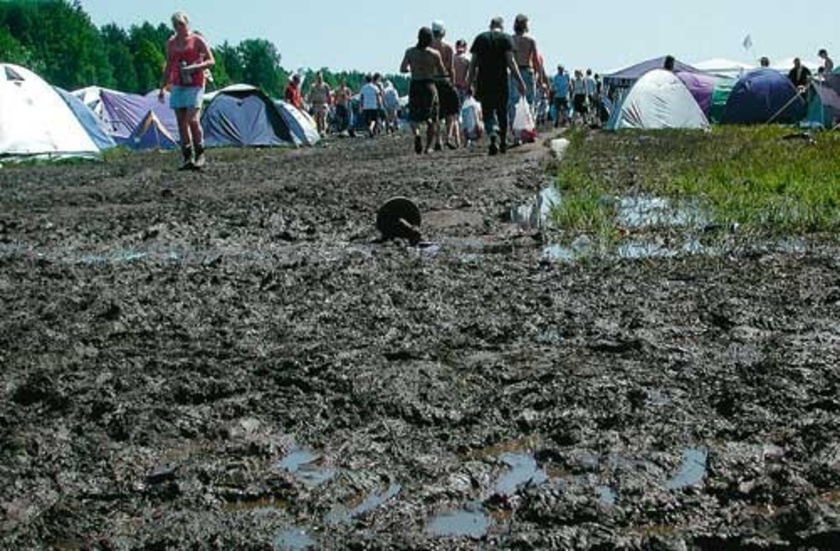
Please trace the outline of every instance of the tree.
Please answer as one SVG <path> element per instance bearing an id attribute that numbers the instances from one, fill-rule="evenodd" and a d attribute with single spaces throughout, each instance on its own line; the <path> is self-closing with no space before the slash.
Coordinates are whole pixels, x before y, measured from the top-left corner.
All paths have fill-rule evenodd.
<path id="1" fill-rule="evenodd" d="M 214 75 L 217 71 L 226 77 L 225 85 L 232 83 L 239 83 L 243 82 L 243 67 L 238 48 L 232 46 L 226 41 L 220 46 L 212 49 L 216 63 L 216 68 L 214 68 Z M 217 82 L 219 86 L 223 85 Z"/>
<path id="2" fill-rule="evenodd" d="M 242 81 L 263 89 L 267 94 L 276 96 L 281 92 L 282 70 L 280 63 L 281 57 L 274 44 L 264 39 L 246 39 L 240 43 L 238 50 L 243 68 Z"/>
<path id="3" fill-rule="evenodd" d="M 131 51 L 128 33 L 121 28 L 114 24 L 109 24 L 102 27 L 100 31 L 109 63 L 113 69 L 113 78 L 111 83 L 103 83 L 103 85 L 126 91 L 133 91 L 138 90 L 138 80 L 133 55 Z"/>
<path id="4" fill-rule="evenodd" d="M 3 60 L 7 62 L 29 67 L 34 69 L 30 55 L 26 48 L 13 36 L 6 27 L 0 25 L 0 52 L 3 52 Z"/>

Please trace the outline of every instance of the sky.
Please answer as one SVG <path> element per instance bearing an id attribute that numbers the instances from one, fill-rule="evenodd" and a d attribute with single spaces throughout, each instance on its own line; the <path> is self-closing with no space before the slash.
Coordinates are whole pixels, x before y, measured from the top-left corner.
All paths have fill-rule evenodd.
<path id="1" fill-rule="evenodd" d="M 818 62 L 816 52 L 823 47 L 840 62 L 840 4 L 837 0 L 761 1 L 708 0 L 689 2 L 674 0 L 595 1 L 591 0 L 474 0 L 371 0 L 349 1 L 323 0 L 176 0 L 82 0 L 82 6 L 97 26 L 113 22 L 124 28 L 147 21 L 168 24 L 172 13 L 181 9 L 189 15 L 192 27 L 200 31 L 214 45 L 227 41 L 234 45 L 247 38 L 263 38 L 275 43 L 282 57 L 281 65 L 290 71 L 304 68 L 397 73 L 405 50 L 415 43 L 418 29 L 438 19 L 444 23 L 448 42 L 463 38 L 470 42 L 475 35 L 486 29 L 492 16 L 502 15 L 506 31 L 512 32 L 512 22 L 518 12 L 530 17 L 530 31 L 551 73 L 560 62 L 568 69 L 589 69 L 604 74 L 650 58 L 670 54 L 687 64 L 717 57 L 751 63 L 764 54 L 773 61 L 794 56 Z M 744 49 L 745 37 L 750 36 L 752 49 Z"/>

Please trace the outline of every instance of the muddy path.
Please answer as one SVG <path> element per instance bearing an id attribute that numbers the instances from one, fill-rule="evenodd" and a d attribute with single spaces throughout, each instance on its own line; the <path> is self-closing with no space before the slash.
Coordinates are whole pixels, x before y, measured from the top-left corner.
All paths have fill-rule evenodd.
<path id="1" fill-rule="evenodd" d="M 215 152 L 205 173 L 176 173 L 174 156 L 153 154 L 120 157 L 98 164 L 0 169 L 0 531 L 0 547 L 12 549 L 224 549 L 387 548 L 468 549 L 488 547 L 594 549 L 840 548 L 840 259 L 835 249 L 633 260 L 597 259 L 581 263 L 547 262 L 542 253 L 545 235 L 511 225 L 508 212 L 550 182 L 543 145 L 526 146 L 489 159 L 482 148 L 418 158 L 405 137 L 331 142 L 327 147 L 281 153 L 271 150 Z M 414 198 L 424 214 L 424 236 L 435 245 L 417 250 L 402 242 L 374 243 L 376 207 L 395 194 Z"/>

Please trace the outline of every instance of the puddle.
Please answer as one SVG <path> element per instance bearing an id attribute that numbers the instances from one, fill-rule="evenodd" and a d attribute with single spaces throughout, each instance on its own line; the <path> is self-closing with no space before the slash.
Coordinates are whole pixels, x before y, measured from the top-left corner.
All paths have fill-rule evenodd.
<path id="1" fill-rule="evenodd" d="M 350 523 L 353 519 L 363 515 L 379 507 L 384 504 L 389 500 L 399 494 L 401 487 L 399 484 L 391 484 L 387 490 L 383 493 L 372 493 L 361 503 L 355 507 L 348 509 L 342 506 L 337 507 L 325 516 L 325 522 L 328 524 L 345 524 Z"/>
<path id="2" fill-rule="evenodd" d="M 546 482 L 548 479 L 546 472 L 538 468 L 537 463 L 533 456 L 524 454 L 506 453 L 501 455 L 500 459 L 510 467 L 510 471 L 499 478 L 494 488 L 495 493 L 506 496 L 510 496 L 514 495 L 519 487 L 528 484 L 538 485 Z"/>
<path id="3" fill-rule="evenodd" d="M 487 515 L 479 509 L 473 510 L 461 509 L 443 513 L 435 517 L 427 526 L 426 530 L 427 534 L 436 537 L 458 537 L 481 538 L 487 534 L 491 525 L 491 521 Z"/>
<path id="4" fill-rule="evenodd" d="M 304 531 L 300 529 L 290 529 L 279 534 L 274 541 L 274 547 L 275 551 L 301 551 L 314 548 L 318 543 Z"/>
<path id="5" fill-rule="evenodd" d="M 690 205 L 677 207 L 669 200 L 664 198 L 647 196 L 635 196 L 617 198 L 617 221 L 620 226 L 630 229 L 640 229 L 656 227 L 700 227 L 706 223 L 705 218 L 698 207 Z"/>
<path id="6" fill-rule="evenodd" d="M 683 461 L 680 469 L 674 477 L 667 481 L 666 487 L 670 489 L 675 490 L 698 485 L 703 481 L 707 471 L 708 451 L 703 448 L 690 448 L 683 451 Z"/>
<path id="7" fill-rule="evenodd" d="M 338 472 L 334 469 L 325 467 L 322 464 L 323 457 L 311 451 L 303 449 L 297 449 L 292 451 L 277 464 L 279 468 L 294 475 L 299 481 L 310 488 L 319 486 L 335 478 Z"/>
<path id="8" fill-rule="evenodd" d="M 552 208 L 560 205 L 561 199 L 559 190 L 553 186 L 543 189 L 532 202 L 511 208 L 510 216 L 511 222 L 515 224 L 525 231 L 538 229 L 547 224 Z"/>
<path id="9" fill-rule="evenodd" d="M 614 506 L 617 502 L 618 496 L 617 492 L 608 486 L 600 485 L 595 488 L 600 503 L 605 505 Z"/>

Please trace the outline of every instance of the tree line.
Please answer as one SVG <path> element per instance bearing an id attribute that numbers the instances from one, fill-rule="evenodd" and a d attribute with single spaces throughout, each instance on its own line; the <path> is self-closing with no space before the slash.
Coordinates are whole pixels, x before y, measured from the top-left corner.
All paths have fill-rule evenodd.
<path id="1" fill-rule="evenodd" d="M 70 90 L 96 85 L 125 92 L 144 94 L 159 87 L 165 59 L 165 44 L 173 32 L 169 24 L 144 22 L 125 29 L 111 23 L 97 29 L 84 9 L 80 0 L 45 0 L 34 2 L 30 0 L 0 1 L 0 62 L 9 62 L 27 67 L 52 84 Z M 244 39 L 235 46 L 226 42 L 211 46 L 216 62 L 208 89 L 219 88 L 235 83 L 245 83 L 257 86 L 273 97 L 280 97 L 292 73 L 281 66 L 281 54 L 272 42 L 262 38 Z M 316 71 L 320 71 L 328 84 L 335 89 L 343 79 L 352 90 L 358 91 L 364 83 L 365 73 L 357 71 L 333 71 L 327 68 L 308 69 L 303 72 L 304 82 L 311 82 Z M 408 92 L 408 79 L 401 75 L 387 75 L 402 95 Z"/>

